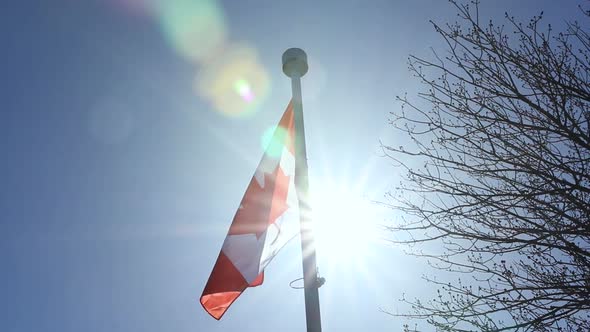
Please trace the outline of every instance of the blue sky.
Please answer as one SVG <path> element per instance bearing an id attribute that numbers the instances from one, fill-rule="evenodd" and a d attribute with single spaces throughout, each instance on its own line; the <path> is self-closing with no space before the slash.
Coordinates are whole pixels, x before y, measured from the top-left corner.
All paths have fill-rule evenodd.
<path id="1" fill-rule="evenodd" d="M 426 266 L 378 240 L 370 230 L 394 220 L 397 213 L 366 204 L 366 200 L 378 199 L 399 180 L 399 175 L 379 153 L 379 140 L 393 144 L 404 141 L 387 126 L 388 113 L 399 109 L 395 94 L 415 95 L 420 88 L 407 70 L 407 55 L 430 56 L 429 48 L 442 46 L 428 21 L 447 22 L 457 19 L 452 7 L 444 1 L 205 1 L 173 0 L 179 7 L 157 9 L 140 0 L 59 0 L 13 2 L 0 12 L 0 28 L 4 37 L 0 60 L 0 159 L 0 295 L 0 331 L 304 331 L 303 292 L 290 289 L 288 283 L 301 275 L 299 244 L 293 241 L 268 267 L 264 286 L 246 291 L 219 323 L 207 315 L 197 303 L 233 215 L 261 155 L 261 136 L 279 119 L 290 97 L 290 83 L 281 70 L 281 53 L 289 47 L 302 47 L 310 57 L 310 71 L 303 79 L 303 94 L 312 192 L 323 220 L 318 250 L 319 271 L 328 281 L 320 290 L 324 331 L 401 331 L 402 320 L 380 313 L 379 308 L 397 311 L 401 294 L 427 296 L 431 290 L 419 280 Z M 577 10 L 575 1 L 483 1 L 481 15 L 501 20 L 505 10 L 525 20 L 544 9 L 547 21 L 559 26 Z M 212 88 L 227 67 L 240 72 L 255 98 L 248 106 L 227 96 L 241 88 Z M 186 45 L 182 29 L 192 29 L 204 19 L 205 32 L 198 29 Z M 186 14 L 189 23 L 174 21 L 178 12 Z"/>

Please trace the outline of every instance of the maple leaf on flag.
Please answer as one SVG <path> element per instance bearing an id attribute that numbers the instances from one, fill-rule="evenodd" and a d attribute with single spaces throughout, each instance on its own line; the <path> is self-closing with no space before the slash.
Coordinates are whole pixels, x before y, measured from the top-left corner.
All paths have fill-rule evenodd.
<path id="1" fill-rule="evenodd" d="M 285 175 L 278 164 L 273 173 L 264 173 L 264 180 L 262 184 L 254 177 L 252 179 L 244 196 L 234 219 L 228 233 L 232 235 L 255 233 L 258 237 L 267 230 L 268 226 L 273 223 L 282 214 L 288 209 L 287 196 L 290 177 Z"/>

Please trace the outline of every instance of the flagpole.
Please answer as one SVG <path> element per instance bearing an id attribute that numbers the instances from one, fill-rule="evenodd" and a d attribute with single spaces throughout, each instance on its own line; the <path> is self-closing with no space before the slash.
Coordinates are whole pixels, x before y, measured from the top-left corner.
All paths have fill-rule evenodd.
<path id="1" fill-rule="evenodd" d="M 296 163 L 295 172 L 295 181 L 300 207 L 300 232 L 302 256 L 307 332 L 321 332 L 321 322 L 318 289 L 320 285 L 318 279 L 312 222 L 310 214 L 311 210 L 309 203 L 309 185 L 304 126 L 302 105 L 301 84 L 301 77 L 308 71 L 307 54 L 299 48 L 290 48 L 283 53 L 282 60 L 284 73 L 291 78 L 292 90 L 292 103 L 294 111 L 296 133 L 295 144 Z"/>

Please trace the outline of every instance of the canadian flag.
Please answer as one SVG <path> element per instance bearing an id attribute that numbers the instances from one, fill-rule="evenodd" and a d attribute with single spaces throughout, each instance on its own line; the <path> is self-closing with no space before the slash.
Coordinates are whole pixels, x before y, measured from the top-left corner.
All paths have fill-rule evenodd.
<path id="1" fill-rule="evenodd" d="M 263 283 L 265 268 L 281 248 L 299 232 L 299 209 L 294 179 L 295 171 L 295 122 L 292 101 L 284 113 L 245 193 L 235 215 L 210 276 L 201 296 L 200 301 L 205 310 L 218 321 L 246 288 L 258 286 Z"/>

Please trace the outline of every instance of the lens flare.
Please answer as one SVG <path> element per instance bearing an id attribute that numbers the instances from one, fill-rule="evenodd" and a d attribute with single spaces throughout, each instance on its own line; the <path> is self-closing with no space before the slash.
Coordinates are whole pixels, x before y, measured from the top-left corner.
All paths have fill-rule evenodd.
<path id="1" fill-rule="evenodd" d="M 283 149 L 289 143 L 285 141 L 289 139 L 287 130 L 285 128 L 278 126 L 273 126 L 266 129 L 261 138 L 261 146 L 265 153 L 270 156 L 274 158 L 278 158 L 281 156 Z"/>
<path id="2" fill-rule="evenodd" d="M 205 61 L 213 56 L 225 42 L 227 33 L 222 10 L 221 10 L 214 0 L 167 0 L 158 2 L 157 8 L 163 31 L 168 40 L 180 55 L 192 61 Z"/>
<path id="3" fill-rule="evenodd" d="M 234 85 L 234 89 L 245 101 L 249 102 L 253 101 L 255 96 L 254 95 L 247 81 L 242 79 L 240 79 L 236 81 Z"/>
<path id="4" fill-rule="evenodd" d="M 197 76 L 196 85 L 199 95 L 205 98 L 213 105 L 216 110 L 225 115 L 233 117 L 241 117 L 252 115 L 268 93 L 269 87 L 269 76 L 264 68 L 259 62 L 255 51 L 249 47 L 239 46 L 224 50 L 221 56 L 203 66 Z"/>

